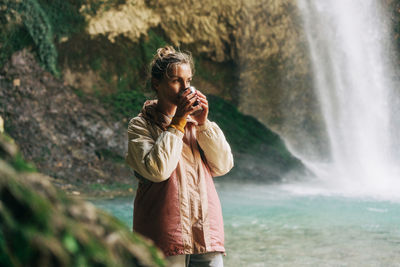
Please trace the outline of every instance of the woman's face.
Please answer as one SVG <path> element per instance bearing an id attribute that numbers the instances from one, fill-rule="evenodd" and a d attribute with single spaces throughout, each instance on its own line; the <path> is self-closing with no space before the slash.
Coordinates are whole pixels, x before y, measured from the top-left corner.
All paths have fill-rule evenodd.
<path id="1" fill-rule="evenodd" d="M 176 67 L 172 69 L 171 73 L 169 73 L 169 77 L 165 77 L 159 82 L 155 82 L 154 86 L 157 92 L 158 99 L 169 102 L 175 105 L 177 104 L 179 92 L 183 91 L 185 88 L 189 87 L 192 79 L 192 73 L 191 68 L 189 64 L 179 64 L 181 65 L 176 65 Z"/>

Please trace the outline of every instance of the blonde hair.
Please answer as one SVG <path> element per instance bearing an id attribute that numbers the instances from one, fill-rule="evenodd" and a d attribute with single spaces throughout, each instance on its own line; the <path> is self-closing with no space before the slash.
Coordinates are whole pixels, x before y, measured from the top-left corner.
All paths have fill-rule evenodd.
<path id="1" fill-rule="evenodd" d="M 189 64 L 193 75 L 194 73 L 194 65 L 192 56 L 190 52 L 185 52 L 177 51 L 171 46 L 164 46 L 166 47 L 159 48 L 153 58 L 150 64 L 150 72 L 151 78 L 161 81 L 164 77 L 169 78 L 169 75 L 174 68 L 179 65 L 184 64 Z M 151 85 L 153 89 L 153 85 Z"/>

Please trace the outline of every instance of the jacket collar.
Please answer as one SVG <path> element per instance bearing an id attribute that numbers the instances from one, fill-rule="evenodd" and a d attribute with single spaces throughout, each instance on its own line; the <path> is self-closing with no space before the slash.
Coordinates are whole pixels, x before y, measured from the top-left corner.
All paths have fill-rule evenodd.
<path id="1" fill-rule="evenodd" d="M 139 116 L 141 116 L 153 123 L 157 124 L 161 129 L 166 130 L 170 124 L 172 119 L 166 115 L 157 110 L 156 105 L 157 107 L 157 100 L 146 100 L 144 104 Z M 187 123 L 192 123 L 195 125 L 199 124 L 189 116 L 187 118 Z"/>

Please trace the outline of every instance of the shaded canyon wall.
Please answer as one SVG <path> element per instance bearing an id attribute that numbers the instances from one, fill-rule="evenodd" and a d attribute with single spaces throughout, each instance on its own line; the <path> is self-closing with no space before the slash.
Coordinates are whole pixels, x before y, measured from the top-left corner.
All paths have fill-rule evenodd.
<path id="1" fill-rule="evenodd" d="M 246 1 L 240 0 L 218 1 L 180 1 L 170 0 L 160 2 L 139 0 L 137 1 L 128 1 L 124 4 L 114 8 L 101 10 L 95 15 L 85 15 L 88 21 L 87 30 L 92 39 L 105 37 L 111 43 L 119 42 L 122 37 L 137 43 L 148 38 L 149 30 L 154 29 L 170 44 L 190 50 L 195 54 L 207 59 L 213 64 L 226 63 L 235 67 L 229 70 L 231 76 L 227 79 L 234 81 L 225 87 L 224 84 L 217 86 L 211 82 L 198 79 L 197 84 L 201 90 L 221 96 L 235 104 L 243 112 L 253 116 L 286 139 L 291 141 L 291 145 L 299 149 L 306 149 L 301 147 L 305 142 L 296 142 L 297 138 L 296 131 L 299 127 L 306 128 L 306 132 L 314 133 L 300 138 L 315 146 L 312 150 L 319 150 L 322 146 L 315 137 L 324 134 L 320 121 L 320 113 L 312 88 L 312 79 L 310 73 L 310 64 L 307 54 L 307 46 L 295 0 L 284 0 Z M 85 76 L 85 82 L 94 73 L 75 72 L 65 66 L 64 71 L 66 78 L 72 85 L 85 88 L 84 84 L 77 82 L 76 76 Z M 224 65 L 217 65 L 216 72 L 223 71 Z"/>

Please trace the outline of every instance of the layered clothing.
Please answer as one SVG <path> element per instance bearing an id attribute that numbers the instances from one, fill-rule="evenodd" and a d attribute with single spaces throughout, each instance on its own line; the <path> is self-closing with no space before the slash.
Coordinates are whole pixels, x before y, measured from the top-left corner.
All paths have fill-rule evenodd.
<path id="1" fill-rule="evenodd" d="M 139 180 L 134 206 L 133 227 L 135 231 L 153 240 L 158 247 L 168 256 L 184 254 L 198 254 L 217 251 L 224 252 L 224 235 L 222 213 L 219 199 L 213 181 L 213 177 L 224 175 L 233 167 L 233 158 L 230 147 L 217 124 L 207 120 L 205 124 L 200 126 L 189 116 L 187 120 L 184 133 L 174 128 L 170 127 L 171 119 L 158 111 L 156 107 L 156 100 L 146 102 L 140 114 L 129 122 L 128 131 L 128 152 L 126 158 L 127 164 L 132 167 Z"/>

